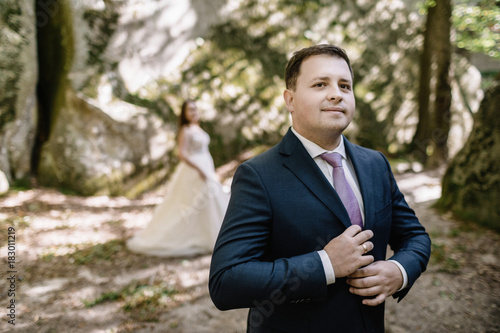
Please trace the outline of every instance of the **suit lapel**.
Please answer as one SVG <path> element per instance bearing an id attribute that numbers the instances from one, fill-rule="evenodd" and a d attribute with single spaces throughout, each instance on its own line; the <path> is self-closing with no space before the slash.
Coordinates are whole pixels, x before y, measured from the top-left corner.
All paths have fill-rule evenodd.
<path id="1" fill-rule="evenodd" d="M 374 190 L 372 164 L 371 164 L 367 154 L 357 146 L 356 146 L 351 143 L 344 137 L 344 141 L 347 154 L 351 160 L 352 163 L 355 170 L 363 201 L 365 221 L 364 229 L 371 229 L 373 225 L 374 200 L 366 200 L 369 198 L 373 198 L 375 195 Z"/>
<path id="2" fill-rule="evenodd" d="M 283 159 L 283 165 L 291 171 L 326 207 L 348 228 L 351 224 L 349 217 L 339 197 L 333 188 L 297 137 L 289 130 L 281 142 L 279 151 Z"/>

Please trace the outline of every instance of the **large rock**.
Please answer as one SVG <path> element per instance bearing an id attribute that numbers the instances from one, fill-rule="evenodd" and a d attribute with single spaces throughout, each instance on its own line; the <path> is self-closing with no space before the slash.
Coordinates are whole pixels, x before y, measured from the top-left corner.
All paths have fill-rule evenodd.
<path id="1" fill-rule="evenodd" d="M 442 196 L 438 202 L 438 206 L 450 210 L 461 218 L 487 225 L 500 231 L 500 117 L 497 116 L 500 109 L 500 82 L 497 81 L 495 85 L 487 90 L 478 112 L 475 116 L 474 126 L 470 136 L 462 149 L 451 162 L 443 178 L 442 187 Z"/>
<path id="2" fill-rule="evenodd" d="M 121 101 L 110 102 L 105 106 L 107 113 L 95 106 L 95 101 L 77 95 L 69 88 L 66 93 L 66 103 L 63 107 L 52 131 L 50 140 L 43 146 L 39 171 L 39 180 L 42 185 L 68 189 L 83 195 L 127 195 L 132 196 L 145 190 L 167 174 L 172 161 L 169 155 L 175 144 L 175 134 L 173 126 L 167 126 L 156 116 L 143 109 Z"/>
<path id="3" fill-rule="evenodd" d="M 0 170 L 0 195 L 2 195 L 8 192 L 9 188 L 9 183 L 6 176 L 4 172 Z"/>
<path id="4" fill-rule="evenodd" d="M 110 63 L 116 63 L 118 74 L 122 78 L 127 90 L 133 93 L 142 93 L 146 89 L 150 89 L 152 83 L 169 75 L 182 63 L 196 46 L 196 38 L 205 35 L 213 23 L 219 23 L 221 19 L 221 10 L 228 0 L 193 0 L 189 1 L 167 0 L 131 0 L 124 6 L 117 8 L 119 17 L 115 31 L 106 50 L 105 57 Z"/>
<path id="5" fill-rule="evenodd" d="M 1 0 L 0 6 L 0 55 L 0 169 L 4 171 L 6 176 L 10 181 L 27 177 L 30 171 L 31 157 L 31 151 L 35 134 L 37 118 L 36 87 L 38 75 L 37 66 L 36 31 L 34 1 L 30 0 Z"/>

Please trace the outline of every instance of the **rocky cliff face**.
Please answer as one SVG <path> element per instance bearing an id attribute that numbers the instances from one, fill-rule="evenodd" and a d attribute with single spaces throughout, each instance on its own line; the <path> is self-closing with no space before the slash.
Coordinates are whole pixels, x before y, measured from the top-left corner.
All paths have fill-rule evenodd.
<path id="1" fill-rule="evenodd" d="M 166 75 L 182 61 L 197 37 L 219 18 L 219 12 L 226 1 L 195 1 L 189 2 L 172 0 L 150 1 L 136 0 L 124 1 L 108 1 L 3 0 L 0 4 L 0 63 L 3 68 L 0 79 L 0 167 L 11 183 L 35 176 L 42 185 L 65 188 L 80 194 L 136 195 L 164 177 L 173 165 L 172 153 L 175 145 L 175 115 L 172 108 L 162 97 L 163 87 L 155 82 Z"/>
<path id="2" fill-rule="evenodd" d="M 0 168 L 10 180 L 22 178 L 29 173 L 31 161 L 31 147 L 33 146 L 37 121 L 37 110 L 36 85 L 38 78 L 36 35 L 36 19 L 34 2 L 25 0 L 6 0 L 0 2 L 0 66 L 1 70 L 0 79 Z"/>

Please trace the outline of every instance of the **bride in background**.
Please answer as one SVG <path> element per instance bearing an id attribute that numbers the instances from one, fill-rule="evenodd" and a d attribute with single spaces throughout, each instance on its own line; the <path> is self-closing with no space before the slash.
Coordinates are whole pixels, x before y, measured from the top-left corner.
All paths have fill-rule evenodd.
<path id="1" fill-rule="evenodd" d="M 151 221 L 147 227 L 127 241 L 127 246 L 131 251 L 149 255 L 179 257 L 177 256 L 191 256 L 211 253 L 229 201 L 229 194 L 224 189 L 216 177 L 213 160 L 208 148 L 210 137 L 199 125 L 200 117 L 195 102 L 187 99 L 183 104 L 179 118 L 178 137 L 178 152 L 180 161 L 167 187 L 167 192 L 162 203 L 156 207 Z"/>

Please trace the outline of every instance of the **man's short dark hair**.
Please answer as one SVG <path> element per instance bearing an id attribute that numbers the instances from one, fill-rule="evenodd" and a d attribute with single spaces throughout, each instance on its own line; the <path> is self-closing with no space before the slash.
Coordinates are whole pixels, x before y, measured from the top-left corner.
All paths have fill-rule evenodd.
<path id="1" fill-rule="evenodd" d="M 298 77 L 300 73 L 300 69 L 303 61 L 312 56 L 321 55 L 330 55 L 334 57 L 338 57 L 344 59 L 348 66 L 351 73 L 352 80 L 354 77 L 349 58 L 346 53 L 343 49 L 337 46 L 329 44 L 320 44 L 306 48 L 304 48 L 295 52 L 292 57 L 288 62 L 285 71 L 285 81 L 287 89 L 295 90 Z"/>

